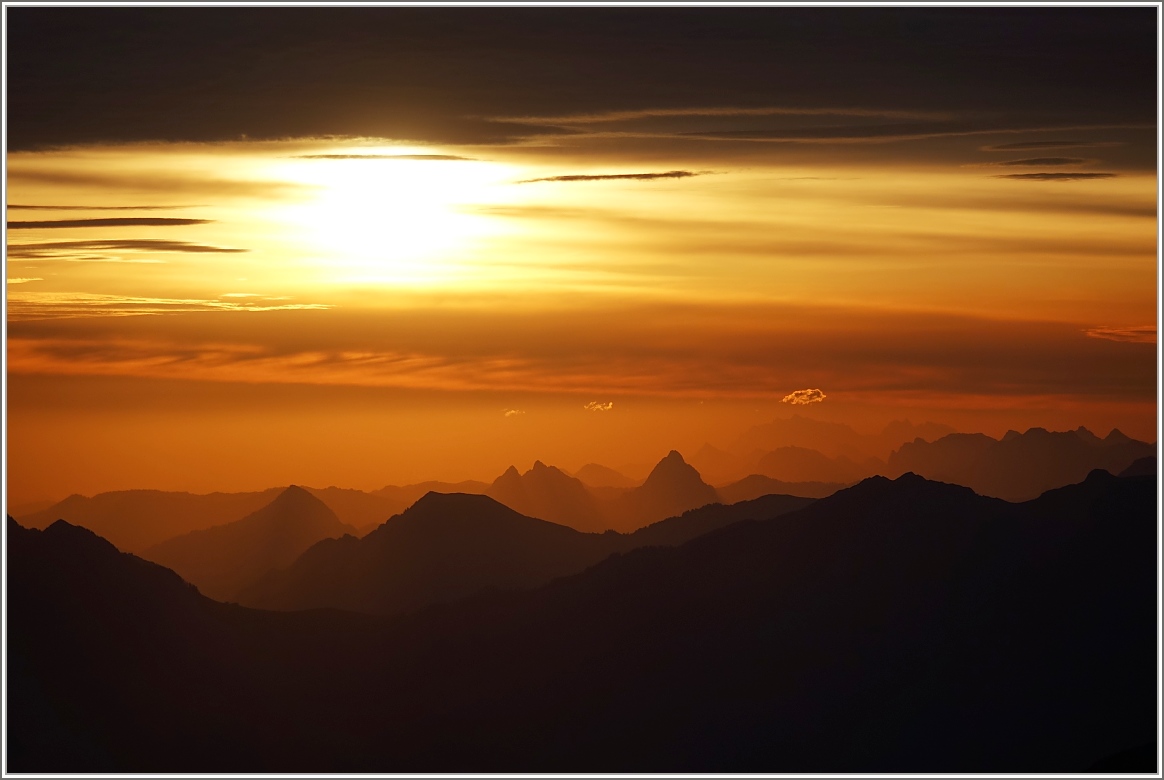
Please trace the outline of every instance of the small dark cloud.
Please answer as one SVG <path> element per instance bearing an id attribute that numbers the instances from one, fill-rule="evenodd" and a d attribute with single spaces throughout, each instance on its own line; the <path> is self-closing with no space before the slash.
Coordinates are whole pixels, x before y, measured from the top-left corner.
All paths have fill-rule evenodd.
<path id="1" fill-rule="evenodd" d="M 1065 181 L 1115 178 L 1116 174 L 1112 173 L 1059 172 L 1040 172 L 1036 173 L 1012 174 L 998 175 L 994 178 L 1000 178 L 1018 180 L 1045 181 Z"/>
<path id="2" fill-rule="evenodd" d="M 1036 158 L 1032 158 L 1009 160 L 995 163 L 995 165 L 1002 166 L 1030 166 L 1034 167 L 1047 166 L 1077 165 L 1086 163 L 1091 161 L 1084 158 L 1066 157 L 1040 157 Z"/>
<path id="3" fill-rule="evenodd" d="M 18 258 L 39 257 L 73 253 L 81 250 L 100 251 L 142 251 L 180 253 L 241 253 L 249 250 L 158 239 L 118 239 L 113 240 L 75 241 L 50 242 L 8 245 L 9 256 Z"/>
<path id="4" fill-rule="evenodd" d="M 294 155 L 293 159 L 355 160 L 416 160 L 439 161 L 474 161 L 474 158 L 452 155 L 428 154 L 409 154 L 393 155 L 371 154 L 366 155 L 356 154 L 312 154 L 310 155 Z"/>
<path id="5" fill-rule="evenodd" d="M 212 220 L 198 219 L 135 217 L 131 218 L 107 218 L 63 220 L 29 221 L 7 221 L 8 230 L 33 229 L 81 228 L 97 227 L 182 226 L 208 223 Z"/>
<path id="6" fill-rule="evenodd" d="M 41 205 L 19 204 L 8 204 L 6 208 L 10 210 L 36 210 L 59 211 L 138 211 L 178 209 L 195 207 L 186 205 L 164 206 L 153 205 L 147 206 L 91 206 L 69 205 Z"/>
<path id="7" fill-rule="evenodd" d="M 981 147 L 981 151 L 1013 151 L 1070 148 L 1099 148 L 1123 145 L 1122 142 L 1101 141 L 1065 140 L 1051 141 L 1020 142 L 985 146 Z"/>
<path id="8" fill-rule="evenodd" d="M 676 170 L 667 172 L 649 173 L 592 175 L 568 175 L 522 180 L 517 183 L 554 182 L 570 182 L 612 180 L 638 180 L 677 179 L 702 175 L 701 173 L 682 170 Z"/>

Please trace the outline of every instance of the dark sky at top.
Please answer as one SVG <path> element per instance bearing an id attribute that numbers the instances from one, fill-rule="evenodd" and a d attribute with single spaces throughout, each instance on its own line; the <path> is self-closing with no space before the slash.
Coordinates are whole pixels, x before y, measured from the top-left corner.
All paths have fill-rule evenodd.
<path id="1" fill-rule="evenodd" d="M 983 122 L 1155 123 L 1157 8 L 1138 8 L 470 8 L 7 8 L 8 149 L 94 141 L 178 139 L 209 140 L 335 134 L 423 139 L 438 142 L 504 142 L 541 129 L 489 121 L 487 117 L 694 106 L 859 107 L 973 112 Z"/>

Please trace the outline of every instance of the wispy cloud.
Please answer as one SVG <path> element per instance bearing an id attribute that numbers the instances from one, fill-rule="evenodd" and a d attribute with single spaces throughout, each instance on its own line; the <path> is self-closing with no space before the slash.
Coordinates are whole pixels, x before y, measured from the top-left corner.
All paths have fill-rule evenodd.
<path id="1" fill-rule="evenodd" d="M 208 224 L 212 220 L 200 219 L 170 218 L 130 217 L 132 218 L 106 218 L 63 220 L 25 221 L 7 221 L 8 230 L 31 229 L 95 228 L 106 227 L 123 227 L 146 226 L 152 227 L 169 226 L 183 226 L 203 224 Z"/>
<path id="2" fill-rule="evenodd" d="M 77 257 L 80 253 L 98 251 L 118 251 L 172 253 L 243 253 L 249 250 L 177 241 L 158 239 L 111 239 L 107 240 L 91 240 L 27 243 L 8 245 L 9 258 L 50 258 L 55 257 L 68 258 Z"/>
<path id="3" fill-rule="evenodd" d="M 490 121 L 567 127 L 581 125 L 631 121 L 656 118 L 702 117 L 811 116 L 839 116 L 909 120 L 923 120 L 938 121 L 952 118 L 953 114 L 946 112 L 880 109 L 851 107 L 806 107 L 769 106 L 765 107 L 707 107 L 663 108 L 535 116 L 492 117 Z"/>
<path id="4" fill-rule="evenodd" d="M 404 160 L 427 161 L 475 161 L 476 158 L 455 155 L 433 154 L 399 154 L 395 155 L 387 154 L 305 154 L 292 156 L 292 159 L 348 160 Z"/>
<path id="5" fill-rule="evenodd" d="M 8 312 L 10 320 L 66 319 L 76 317 L 154 315 L 209 311 L 264 311 L 310 309 L 329 309 L 331 305 L 308 303 L 273 303 L 287 299 L 249 300 L 239 302 L 216 299 L 186 299 L 63 292 L 15 292 L 8 295 Z"/>
<path id="6" fill-rule="evenodd" d="M 166 206 L 152 205 L 130 206 L 93 206 L 73 205 L 7 204 L 7 210 L 34 210 L 57 211 L 144 211 L 195 208 L 195 205 L 174 205 Z"/>
<path id="7" fill-rule="evenodd" d="M 696 172 L 681 170 L 672 170 L 674 171 L 642 173 L 621 174 L 575 175 L 567 175 L 521 180 L 516 183 L 557 182 L 576 182 L 610 180 L 640 180 L 677 179 L 702 175 L 706 172 Z"/>
<path id="8" fill-rule="evenodd" d="M 991 164 L 999 166 L 1029 166 L 1034 167 L 1045 166 L 1078 165 L 1094 161 L 1083 158 L 1069 157 L 1039 157 L 1033 158 L 1017 159 L 997 162 Z"/>
<path id="9" fill-rule="evenodd" d="M 593 401 L 584 405 L 583 408 L 589 411 L 598 412 L 610 411 L 613 407 L 613 401 L 603 403 L 601 402 Z"/>
<path id="10" fill-rule="evenodd" d="M 1045 141 L 1019 142 L 1004 144 L 991 145 L 980 147 L 981 151 L 1015 151 L 1072 148 L 1099 148 L 1123 145 L 1123 142 L 1109 141 L 1063 140 L 1049 140 Z"/>
<path id="11" fill-rule="evenodd" d="M 827 395 L 819 389 L 805 389 L 795 391 L 787 395 L 782 398 L 782 403 L 794 405 L 806 405 L 821 402 L 826 399 Z"/>
<path id="12" fill-rule="evenodd" d="M 43 281 L 43 278 L 35 277 L 23 277 L 19 278 L 7 278 L 7 284 L 21 284 L 31 282 L 39 281 Z"/>
<path id="13" fill-rule="evenodd" d="M 526 414 L 524 410 L 510 408 L 503 410 L 503 416 L 507 418 L 518 416 Z"/>
<path id="14" fill-rule="evenodd" d="M 1107 179 L 1114 178 L 1117 174 L 1104 172 L 1100 173 L 1080 172 L 1040 172 L 1036 173 L 1010 174 L 998 174 L 994 178 L 1035 181 L 1066 181 Z"/>
<path id="15" fill-rule="evenodd" d="M 1157 329 L 1155 325 L 1146 325 L 1144 326 L 1120 327 L 1103 327 L 1091 328 L 1084 331 L 1090 337 L 1112 341 L 1142 343 L 1157 343 Z"/>

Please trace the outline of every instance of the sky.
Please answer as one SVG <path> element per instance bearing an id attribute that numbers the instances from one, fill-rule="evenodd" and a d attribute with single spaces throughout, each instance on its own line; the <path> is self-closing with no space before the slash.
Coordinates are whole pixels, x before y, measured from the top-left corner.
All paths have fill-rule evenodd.
<path id="1" fill-rule="evenodd" d="M 1037 426 L 1157 438 L 1157 8 L 386 8 L 58 8 L 6 6 L 7 484 L 10 504 L 118 489 L 243 490 L 293 483 L 368 489 L 429 479 L 493 479 L 509 465 L 645 467 L 676 447 L 689 456 L 704 442 L 725 447 L 750 425 L 799 413 L 873 432 L 893 419 L 929 420 L 996 436 Z"/>

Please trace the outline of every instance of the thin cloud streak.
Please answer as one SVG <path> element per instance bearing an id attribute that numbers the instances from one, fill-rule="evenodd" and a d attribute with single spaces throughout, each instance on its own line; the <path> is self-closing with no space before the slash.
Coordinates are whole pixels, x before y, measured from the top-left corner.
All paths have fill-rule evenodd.
<path id="1" fill-rule="evenodd" d="M 244 253 L 250 250 L 159 239 L 113 239 L 107 240 L 46 242 L 8 245 L 8 255 L 12 258 L 47 258 L 63 256 L 67 257 L 80 250 L 101 251 L 132 251 L 170 253 Z"/>
<path id="2" fill-rule="evenodd" d="M 814 108 L 808 107 L 771 106 L 767 107 L 719 107 L 665 108 L 538 116 L 490 117 L 489 121 L 565 127 L 655 118 L 712 116 L 717 117 L 778 116 L 844 116 L 868 118 L 909 119 L 927 121 L 940 121 L 950 119 L 956 116 L 950 112 L 857 108 Z"/>
<path id="3" fill-rule="evenodd" d="M 704 172 L 696 172 L 681 170 L 674 170 L 665 172 L 647 173 L 586 175 L 567 175 L 521 180 L 516 183 L 520 184 L 542 182 L 576 182 L 614 180 L 640 180 L 677 179 L 704 175 Z"/>
<path id="4" fill-rule="evenodd" d="M 1061 181 L 1094 180 L 1114 178 L 1118 175 L 1114 173 L 1064 172 L 1041 172 L 1037 173 L 1011 174 L 1000 174 L 993 177 L 995 178 L 1032 181 Z"/>
<path id="5" fill-rule="evenodd" d="M 204 311 L 266 311 L 332 308 L 326 304 L 282 304 L 266 305 L 258 301 L 239 302 L 208 299 L 186 299 L 114 295 L 110 294 L 44 292 L 32 293 L 16 292 L 8 296 L 8 314 L 10 322 L 31 320 L 64 319 L 95 316 L 99 317 L 174 314 Z"/>
<path id="6" fill-rule="evenodd" d="M 1146 343 L 1156 344 L 1157 340 L 1157 329 L 1155 325 L 1131 327 L 1107 327 L 1091 328 L 1084 331 L 1089 337 L 1119 342 Z"/>
<path id="7" fill-rule="evenodd" d="M 202 219 L 133 217 L 135 218 L 105 218 L 66 220 L 28 221 L 7 221 L 8 230 L 35 229 L 97 228 L 108 227 L 125 227 L 148 226 L 153 227 L 210 224 L 212 220 Z"/>
<path id="8" fill-rule="evenodd" d="M 1041 157 L 1037 158 L 1031 158 L 1010 160 L 993 163 L 993 165 L 1002 166 L 1029 166 L 1033 167 L 1046 166 L 1073 165 L 1078 165 L 1094 161 L 1083 158 L 1063 157 Z"/>
<path id="9" fill-rule="evenodd" d="M 397 155 L 379 154 L 305 154 L 292 156 L 291 159 L 347 160 L 401 160 L 424 161 L 476 161 L 476 158 L 453 155 L 431 154 L 401 154 Z"/>
<path id="10" fill-rule="evenodd" d="M 1068 148 L 1098 148 L 1122 146 L 1125 142 L 1109 141 L 1061 140 L 1063 141 L 1044 141 L 1022 142 L 986 146 L 980 147 L 980 151 L 1017 151 Z"/>
<path id="11" fill-rule="evenodd" d="M 200 207 L 196 205 L 177 205 L 167 206 L 151 205 L 129 206 L 92 206 L 72 205 L 8 204 L 6 208 L 10 210 L 34 210 L 57 211 L 146 211 L 183 209 Z"/>

